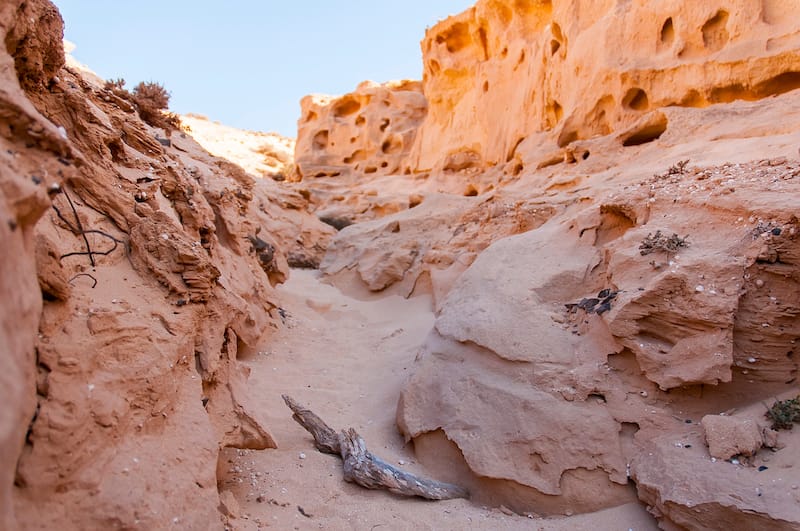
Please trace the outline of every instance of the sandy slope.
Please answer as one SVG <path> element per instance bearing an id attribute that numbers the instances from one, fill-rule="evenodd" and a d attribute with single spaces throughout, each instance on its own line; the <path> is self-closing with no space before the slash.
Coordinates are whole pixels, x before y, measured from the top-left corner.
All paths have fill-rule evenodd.
<path id="1" fill-rule="evenodd" d="M 415 460 L 412 446 L 405 446 L 394 424 L 397 399 L 417 349 L 433 325 L 432 301 L 428 295 L 406 299 L 394 295 L 359 301 L 318 280 L 315 272 L 294 270 L 288 282 L 279 289 L 286 316 L 283 324 L 270 341 L 271 351 L 264 347 L 244 361 L 250 367 L 249 392 L 253 405 L 278 442 L 278 450 L 262 451 L 230 450 L 223 454 L 220 464 L 223 496 L 238 517 L 230 520 L 236 529 L 278 528 L 283 529 L 612 529 L 656 529 L 655 523 L 641 506 L 635 505 L 563 519 L 531 519 L 477 506 L 463 500 L 436 502 L 401 498 L 382 491 L 369 491 L 343 481 L 340 459 L 315 451 L 310 436 L 291 419 L 291 415 L 279 396 L 288 392 L 336 428 L 353 426 L 362 434 L 373 452 L 409 471 L 425 476 L 426 472 Z M 311 517 L 303 516 L 298 507 Z"/>

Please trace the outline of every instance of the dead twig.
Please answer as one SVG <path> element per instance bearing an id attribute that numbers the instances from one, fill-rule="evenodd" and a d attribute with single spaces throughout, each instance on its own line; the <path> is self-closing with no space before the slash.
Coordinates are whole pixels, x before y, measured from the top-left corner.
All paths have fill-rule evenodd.
<path id="1" fill-rule="evenodd" d="M 88 256 L 92 267 L 96 266 L 94 255 L 106 256 L 113 252 L 117 248 L 118 244 L 124 244 L 124 242 L 103 231 L 94 229 L 86 230 L 83 227 L 74 204 L 65 187 L 61 189 L 69 204 L 75 219 L 75 224 L 71 223 L 61 212 L 54 202 L 52 206 L 58 217 L 73 233 L 82 235 L 87 251 L 78 251 L 64 254 L 60 256 L 60 260 L 66 257 L 80 255 L 84 255 Z M 113 241 L 113 247 L 104 251 L 93 251 L 88 240 L 87 234 L 98 234 Z"/>
<path id="2" fill-rule="evenodd" d="M 470 495 L 467 490 L 459 486 L 418 477 L 396 468 L 370 453 L 366 447 L 366 443 L 354 429 L 344 430 L 338 434 L 316 415 L 299 404 L 287 395 L 282 395 L 286 404 L 293 412 L 293 418 L 314 437 L 316 446 L 321 452 L 340 455 L 343 460 L 344 479 L 370 489 L 385 489 L 397 494 L 409 496 L 417 496 L 432 500 L 441 500 L 457 498 L 466 498 Z"/>
<path id="3" fill-rule="evenodd" d="M 287 395 L 281 395 L 285 403 L 293 412 L 293 419 L 297 422 L 313 436 L 315 441 L 315 446 L 320 452 L 329 454 L 340 455 L 341 453 L 338 436 L 335 431 L 331 428 L 314 413 L 299 404 Z"/>
<path id="4" fill-rule="evenodd" d="M 85 276 L 91 278 L 93 282 L 92 288 L 95 288 L 97 284 L 97 279 L 93 276 L 91 274 L 85 273 L 79 273 L 70 278 L 68 282 L 70 283 L 78 277 L 81 276 Z"/>

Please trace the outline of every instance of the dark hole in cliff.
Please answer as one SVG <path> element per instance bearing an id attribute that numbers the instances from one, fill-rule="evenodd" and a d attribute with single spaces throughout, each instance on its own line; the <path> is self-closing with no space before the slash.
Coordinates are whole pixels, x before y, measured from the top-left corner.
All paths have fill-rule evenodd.
<path id="1" fill-rule="evenodd" d="M 483 86 L 482 88 L 484 93 L 488 92 L 489 88 L 489 83 L 488 81 L 484 81 Z"/>
<path id="2" fill-rule="evenodd" d="M 488 45 L 487 33 L 484 28 L 480 28 L 478 33 L 479 39 L 483 52 L 483 61 L 488 60 L 489 56 Z"/>
<path id="3" fill-rule="evenodd" d="M 112 157 L 112 161 L 116 163 L 120 164 L 126 161 L 125 150 L 123 142 L 118 138 L 117 138 L 107 143 L 109 149 Z"/>
<path id="4" fill-rule="evenodd" d="M 355 125 L 357 126 L 361 126 L 365 124 L 366 120 L 364 116 L 363 115 L 359 115 L 356 119 L 355 121 Z"/>
<path id="5" fill-rule="evenodd" d="M 525 61 L 526 57 L 526 53 L 524 49 L 523 49 L 520 54 L 516 65 L 517 67 L 523 63 Z"/>
<path id="6" fill-rule="evenodd" d="M 347 164 L 351 164 L 358 161 L 363 161 L 366 157 L 366 153 L 362 150 L 357 150 L 349 156 L 343 159 L 343 163 Z"/>
<path id="7" fill-rule="evenodd" d="M 392 135 L 383 142 L 381 146 L 381 151 L 386 154 L 394 154 L 398 153 L 402 151 L 403 145 L 402 137 Z"/>
<path id="8" fill-rule="evenodd" d="M 587 160 L 589 157 L 590 156 L 590 152 L 588 150 L 586 151 L 585 151 L 581 154 L 581 158 L 584 160 Z"/>
<path id="9" fill-rule="evenodd" d="M 646 92 L 639 88 L 631 88 L 626 93 L 622 101 L 623 105 L 627 108 L 640 111 L 645 110 L 649 107 L 649 101 Z"/>
<path id="10" fill-rule="evenodd" d="M 361 108 L 361 104 L 353 97 L 345 97 L 339 102 L 334 106 L 333 113 L 335 117 L 344 117 L 352 114 L 356 112 Z"/>
<path id="11" fill-rule="evenodd" d="M 564 129 L 559 136 L 557 143 L 559 147 L 564 147 L 575 141 L 579 139 L 578 131 L 573 129 Z"/>
<path id="12" fill-rule="evenodd" d="M 595 245 L 602 246 L 621 237 L 630 229 L 636 226 L 635 219 L 635 214 L 622 205 L 610 204 L 605 204 L 600 207 L 601 222 L 596 231 Z"/>
<path id="13" fill-rule="evenodd" d="M 705 23 L 701 29 L 704 45 L 709 51 L 714 52 L 719 50 L 728 42 L 729 34 L 726 27 L 729 15 L 727 11 L 720 10 Z"/>
<path id="14" fill-rule="evenodd" d="M 662 115 L 661 119 L 647 123 L 635 130 L 629 133 L 627 137 L 623 139 L 623 146 L 627 147 L 640 145 L 654 141 L 662 136 L 662 134 L 666 131 L 668 123 L 666 116 Z"/>
<path id="15" fill-rule="evenodd" d="M 60 300 L 58 296 L 56 294 L 51 292 L 47 289 L 42 289 L 42 297 L 43 301 L 48 302 L 55 302 Z"/>
<path id="16" fill-rule="evenodd" d="M 662 26 L 660 33 L 660 41 L 665 45 L 671 45 L 674 41 L 675 36 L 675 32 L 672 17 L 668 17 L 665 21 Z"/>
<path id="17" fill-rule="evenodd" d="M 333 227 L 338 230 L 341 230 L 346 227 L 352 224 L 352 221 L 349 219 L 344 217 L 330 216 L 320 216 L 319 218 L 322 222 L 327 224 Z"/>
<path id="18" fill-rule="evenodd" d="M 792 71 L 785 72 L 759 84 L 755 88 L 756 96 L 763 97 L 782 94 L 800 88 L 800 72 Z"/>
<path id="19" fill-rule="evenodd" d="M 381 124 L 379 128 L 381 132 L 385 132 L 385 131 L 390 124 L 390 119 L 386 118 L 383 118 Z"/>
<path id="20" fill-rule="evenodd" d="M 550 42 L 550 49 L 551 55 L 555 55 L 561 47 L 563 39 L 563 35 L 560 26 L 556 23 L 552 23 L 551 30 L 553 38 Z"/>
<path id="21" fill-rule="evenodd" d="M 364 169 L 364 173 L 367 174 L 377 173 L 377 167 L 373 166 L 368 166 Z"/>
<path id="22" fill-rule="evenodd" d="M 315 149 L 325 149 L 327 146 L 329 138 L 329 134 L 328 130 L 322 130 L 317 132 L 314 136 L 312 140 L 312 147 Z"/>
<path id="23" fill-rule="evenodd" d="M 596 393 L 591 393 L 587 396 L 587 400 L 591 399 L 603 401 L 601 402 L 605 403 L 607 402 L 605 395 L 601 393 L 598 393 L 594 392 Z"/>
<path id="24" fill-rule="evenodd" d="M 468 184 L 463 194 L 464 196 L 473 197 L 478 195 L 478 189 L 472 184 Z"/>

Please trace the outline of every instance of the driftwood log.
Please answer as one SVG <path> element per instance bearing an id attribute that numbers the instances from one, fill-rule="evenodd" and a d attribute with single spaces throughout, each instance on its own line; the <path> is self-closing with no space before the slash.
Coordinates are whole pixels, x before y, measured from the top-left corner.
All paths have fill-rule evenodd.
<path id="1" fill-rule="evenodd" d="M 286 394 L 281 396 L 293 413 L 293 419 L 297 422 L 313 436 L 316 448 L 323 453 L 338 455 L 343 459 L 344 479 L 349 482 L 353 482 L 369 489 L 385 489 L 397 494 L 409 496 L 417 496 L 432 500 L 441 500 L 457 498 L 466 498 L 470 495 L 467 490 L 459 486 L 418 477 L 398 469 L 370 453 L 367 449 L 365 442 L 354 429 L 343 430 L 338 434 L 315 414 L 302 406 Z"/>

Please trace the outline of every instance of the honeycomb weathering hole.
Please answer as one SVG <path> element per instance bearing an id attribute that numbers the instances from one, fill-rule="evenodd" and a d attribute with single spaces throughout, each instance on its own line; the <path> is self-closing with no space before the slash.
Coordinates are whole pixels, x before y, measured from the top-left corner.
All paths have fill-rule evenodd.
<path id="1" fill-rule="evenodd" d="M 312 140 L 312 145 L 314 149 L 324 149 L 328 146 L 329 134 L 328 130 L 322 130 L 317 132 L 314 136 Z"/>
<path id="2" fill-rule="evenodd" d="M 351 164 L 355 162 L 362 161 L 366 159 L 366 153 L 362 150 L 357 150 L 349 156 L 344 158 L 343 161 L 346 164 Z"/>
<path id="3" fill-rule="evenodd" d="M 436 36 L 436 42 L 439 44 L 445 44 L 447 51 L 451 53 L 454 53 L 464 48 L 470 44 L 472 40 L 469 34 L 469 28 L 468 24 L 461 22 L 455 24 L 442 33 Z"/>
<path id="4" fill-rule="evenodd" d="M 646 92 L 639 88 L 630 88 L 623 98 L 622 103 L 627 108 L 640 111 L 645 110 L 649 107 L 649 101 Z"/>
<path id="5" fill-rule="evenodd" d="M 345 97 L 334 106 L 333 113 L 335 117 L 344 117 L 352 114 L 356 112 L 361 109 L 361 104 L 355 99 L 351 97 Z"/>
<path id="6" fill-rule="evenodd" d="M 658 116 L 644 122 L 639 127 L 635 127 L 623 137 L 623 146 L 627 147 L 640 145 L 651 142 L 659 138 L 666 131 L 668 124 L 668 118 L 664 115 L 658 112 Z"/>
<path id="7" fill-rule="evenodd" d="M 668 17 L 665 21 L 662 26 L 660 33 L 660 42 L 665 45 L 669 46 L 674 42 L 675 36 L 675 31 L 673 23 L 672 17 Z"/>
<path id="8" fill-rule="evenodd" d="M 401 137 L 397 135 L 392 135 L 383 142 L 381 147 L 381 151 L 386 154 L 395 154 L 401 151 L 403 147 L 403 142 Z"/>
<path id="9" fill-rule="evenodd" d="M 701 29 L 703 37 L 703 41 L 705 46 L 709 51 L 714 52 L 719 50 L 728 42 L 729 36 L 727 28 L 727 23 L 729 15 L 726 10 L 720 10 L 704 24 Z"/>

